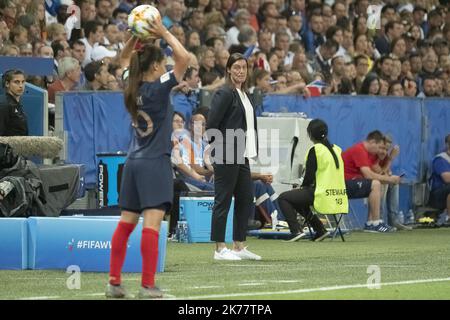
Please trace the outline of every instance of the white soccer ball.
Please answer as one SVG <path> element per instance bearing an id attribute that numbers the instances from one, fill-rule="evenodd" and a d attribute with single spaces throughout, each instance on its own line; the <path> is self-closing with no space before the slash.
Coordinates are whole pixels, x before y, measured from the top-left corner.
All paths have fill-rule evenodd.
<path id="1" fill-rule="evenodd" d="M 145 29 L 150 27 L 149 22 L 153 21 L 160 16 L 158 9 L 153 6 L 149 5 L 139 5 L 131 11 L 128 17 L 128 25 L 132 34 L 141 39 L 147 39 L 155 36 L 149 32 Z"/>

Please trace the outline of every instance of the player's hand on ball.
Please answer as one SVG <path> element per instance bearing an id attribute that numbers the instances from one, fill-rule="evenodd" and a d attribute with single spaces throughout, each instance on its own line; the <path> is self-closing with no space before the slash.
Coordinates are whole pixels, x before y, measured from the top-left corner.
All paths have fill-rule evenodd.
<path id="1" fill-rule="evenodd" d="M 145 28 L 150 34 L 156 38 L 162 38 L 164 34 L 167 30 L 163 24 L 160 16 L 159 16 L 152 20 L 150 20 L 148 21 L 149 27 L 147 28 Z"/>

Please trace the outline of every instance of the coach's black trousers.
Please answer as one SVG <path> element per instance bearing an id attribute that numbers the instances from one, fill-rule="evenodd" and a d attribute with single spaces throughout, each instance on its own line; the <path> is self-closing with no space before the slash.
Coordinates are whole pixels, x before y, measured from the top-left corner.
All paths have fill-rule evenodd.
<path id="1" fill-rule="evenodd" d="M 247 160 L 245 164 L 214 164 L 215 188 L 215 199 L 212 213 L 211 234 L 211 240 L 215 242 L 225 242 L 225 237 L 227 218 L 233 195 L 235 199 L 234 205 L 233 228 L 233 241 L 245 242 L 249 216 L 251 214 L 253 199 L 253 190 L 249 164 Z"/>

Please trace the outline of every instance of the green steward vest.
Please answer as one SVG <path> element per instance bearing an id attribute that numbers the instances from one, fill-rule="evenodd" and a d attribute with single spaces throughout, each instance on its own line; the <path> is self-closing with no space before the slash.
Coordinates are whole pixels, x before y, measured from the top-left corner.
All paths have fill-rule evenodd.
<path id="1" fill-rule="evenodd" d="M 314 145 L 317 160 L 316 183 L 314 198 L 314 208 L 318 213 L 327 214 L 344 214 L 348 213 L 349 207 L 344 176 L 344 164 L 341 155 L 342 151 L 340 147 L 333 145 L 333 149 L 339 161 L 339 169 L 336 168 L 335 161 L 330 151 L 324 144 L 319 143 Z"/>

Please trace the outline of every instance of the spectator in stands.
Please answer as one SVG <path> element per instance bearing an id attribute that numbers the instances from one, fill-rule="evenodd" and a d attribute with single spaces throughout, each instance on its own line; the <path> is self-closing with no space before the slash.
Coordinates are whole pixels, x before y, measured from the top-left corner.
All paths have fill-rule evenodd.
<path id="1" fill-rule="evenodd" d="M 215 65 L 215 54 L 212 48 L 206 47 L 207 46 L 203 47 L 202 48 L 199 55 L 199 62 L 200 64 L 199 75 L 202 80 L 204 83 L 203 78 L 204 74 L 208 72 L 216 72 L 214 71 Z"/>
<path id="2" fill-rule="evenodd" d="M 17 46 L 28 43 L 28 31 L 23 26 L 17 25 L 13 27 L 10 32 L 10 38 L 13 44 Z"/>
<path id="3" fill-rule="evenodd" d="M 12 0 L 4 0 L 0 1 L 0 14 L 2 18 L 5 22 L 7 26 L 9 29 L 13 28 L 16 24 L 17 7 L 15 2 Z"/>
<path id="4" fill-rule="evenodd" d="M 227 61 L 230 55 L 228 51 L 229 50 L 223 49 L 222 50 L 216 51 L 215 58 L 215 71 L 222 79 L 225 75 L 225 69 Z"/>
<path id="5" fill-rule="evenodd" d="M 190 31 L 194 31 L 198 32 L 199 35 L 204 35 L 204 29 L 205 21 L 204 12 L 197 8 L 191 11 L 187 18 L 187 22 L 186 29 Z M 202 39 L 205 40 L 207 39 Z"/>
<path id="6" fill-rule="evenodd" d="M 33 56 L 32 44 L 27 43 L 20 46 L 19 47 L 20 52 L 20 56 L 25 57 L 29 57 Z"/>
<path id="7" fill-rule="evenodd" d="M 248 92 L 252 93 L 256 90 L 261 93 L 264 94 L 272 92 L 273 90 L 272 86 L 270 82 L 270 73 L 263 69 L 258 69 L 255 69 L 252 75 L 252 80 L 251 82 L 252 86 Z"/>
<path id="8" fill-rule="evenodd" d="M 242 26 L 247 25 L 249 25 L 250 16 L 247 9 L 239 9 L 236 13 L 235 17 L 234 18 L 234 26 L 230 28 L 227 32 L 227 38 L 226 36 L 225 46 L 227 49 L 233 45 L 239 45 L 238 36 Z"/>
<path id="9" fill-rule="evenodd" d="M 272 34 L 270 31 L 266 30 L 260 30 L 259 34 L 258 35 L 258 49 L 267 55 L 271 52 L 272 46 Z"/>
<path id="10" fill-rule="evenodd" d="M 47 26 L 47 42 L 50 43 L 56 40 L 67 40 L 67 33 L 63 25 L 59 23 L 52 23 Z"/>
<path id="11" fill-rule="evenodd" d="M 171 28 L 173 24 L 179 24 L 182 22 L 183 12 L 183 3 L 178 1 L 172 1 L 167 4 L 165 15 L 163 16 L 163 20 L 162 20 L 164 25 L 167 29 Z"/>
<path id="12" fill-rule="evenodd" d="M 434 76 L 436 76 L 436 73 L 438 69 L 438 57 L 434 51 L 435 50 L 431 50 L 423 57 L 422 62 L 422 72 L 420 75 L 423 81 L 425 77 Z"/>
<path id="13" fill-rule="evenodd" d="M 186 44 L 186 38 L 183 27 L 182 26 L 177 24 L 173 24 L 171 28 L 169 30 L 180 42 L 183 46 Z"/>
<path id="14" fill-rule="evenodd" d="M 59 79 L 52 83 L 48 88 L 48 99 L 50 103 L 55 103 L 55 96 L 56 92 L 63 91 L 71 91 L 75 89 L 78 84 L 80 78 L 81 70 L 80 64 L 78 60 L 74 58 L 70 57 L 64 57 L 59 60 L 58 71 Z"/>
<path id="15" fill-rule="evenodd" d="M 431 189 L 429 203 L 432 207 L 442 210 L 446 210 L 437 218 L 437 224 L 440 225 L 447 223 L 449 221 L 450 213 L 450 133 L 445 138 L 445 144 L 446 150 L 436 155 L 432 162 L 432 171 L 430 181 L 431 185 Z"/>
<path id="16" fill-rule="evenodd" d="M 0 136 L 28 136 L 28 128 L 27 117 L 23 109 L 23 107 L 20 101 L 25 89 L 25 75 L 21 70 L 13 69 L 5 71 L 2 77 L 2 85 L 5 91 L 5 92 L 0 102 Z"/>
<path id="17" fill-rule="evenodd" d="M 420 98 L 427 97 L 434 97 L 437 95 L 436 92 L 436 78 L 432 76 L 427 76 L 423 78 L 423 91 L 418 94 L 417 97 L 422 97 Z"/>
<path id="18" fill-rule="evenodd" d="M 94 21 L 96 17 L 96 13 L 95 0 L 81 0 L 80 8 L 81 22 L 81 27 L 85 28 L 87 22 L 90 21 Z"/>
<path id="19" fill-rule="evenodd" d="M 312 213 L 310 207 L 313 206 L 318 213 L 331 214 L 344 213 L 348 212 L 348 200 L 345 193 L 344 164 L 341 155 L 341 149 L 337 146 L 330 143 L 328 139 L 328 127 L 325 122 L 319 119 L 314 119 L 309 124 L 307 128 L 308 135 L 314 144 L 309 150 L 307 156 L 304 177 L 301 188 L 285 192 L 279 196 L 278 201 L 288 224 L 291 234 L 289 241 L 297 241 L 305 236 L 297 219 L 297 212 L 301 214 L 312 227 L 315 232 L 313 239 L 315 241 L 320 241 L 326 238 L 329 234 L 318 217 L 318 216 Z M 328 191 L 333 189 L 333 197 Z"/>
<path id="20" fill-rule="evenodd" d="M 177 169 L 181 174 L 181 179 L 187 184 L 205 191 L 210 191 L 214 190 L 214 184 L 209 181 L 213 173 L 213 172 L 205 167 L 204 159 L 204 155 L 207 143 L 203 138 L 203 135 L 205 131 L 206 121 L 205 117 L 199 112 L 194 112 L 189 123 L 189 133 L 181 135 L 172 139 L 176 145 L 178 144 L 173 153 L 174 163 Z"/>
<path id="21" fill-rule="evenodd" d="M 356 71 L 356 77 L 354 82 L 354 86 L 356 90 L 356 92 L 360 92 L 362 84 L 368 72 L 369 68 L 369 60 L 367 56 L 363 55 L 359 55 L 355 57 Z"/>
<path id="22" fill-rule="evenodd" d="M 195 67 L 189 66 L 186 71 L 183 79 L 184 81 L 174 88 L 171 95 L 175 111 L 182 113 L 184 117 L 189 123 L 192 115 L 194 111 L 198 106 L 199 102 L 198 92 L 200 83 L 200 80 L 198 71 Z"/>
<path id="23" fill-rule="evenodd" d="M 121 1 L 121 3 L 118 8 L 114 9 L 112 15 L 113 19 L 112 22 L 117 25 L 128 25 L 128 15 L 129 11 L 126 10 L 121 7 L 122 5 L 125 1 Z M 133 6 L 132 8 L 134 8 L 134 3 Z"/>
<path id="24" fill-rule="evenodd" d="M 303 19 L 300 12 L 297 12 L 291 11 L 289 12 L 288 13 L 288 29 L 286 30 L 288 34 L 290 43 L 295 40 L 302 42 L 302 38 L 300 34 L 301 28 L 302 30 Z"/>
<path id="25" fill-rule="evenodd" d="M 401 23 L 396 21 L 390 21 L 385 25 L 384 30 L 384 35 L 379 37 L 375 40 L 375 45 L 380 54 L 385 55 L 390 53 L 390 49 L 392 41 L 400 37 L 401 37 L 402 33 L 403 27 Z"/>
<path id="26" fill-rule="evenodd" d="M 356 144 L 343 152 L 342 157 L 344 161 L 344 165 L 347 193 L 349 199 L 364 198 L 368 197 L 369 207 L 368 218 L 363 231 L 370 232 L 393 232 L 392 228 L 383 222 L 380 216 L 381 184 L 380 182 L 392 184 L 400 184 L 400 177 L 395 175 L 385 176 L 376 173 L 370 168 L 376 164 L 379 148 L 384 138 L 383 134 L 380 131 L 376 130 L 369 133 L 366 139 L 362 142 Z"/>
<path id="27" fill-rule="evenodd" d="M 82 41 L 78 40 L 76 41 L 75 41 L 70 45 L 72 57 L 78 60 L 80 63 L 81 64 L 84 62 L 86 54 L 85 48 L 86 48 L 84 43 Z"/>
<path id="28" fill-rule="evenodd" d="M 186 44 L 187 48 L 191 51 L 193 51 L 201 46 L 200 36 L 198 32 L 193 30 L 191 31 L 189 31 L 186 35 Z"/>
<path id="29" fill-rule="evenodd" d="M 110 23 L 104 26 L 104 33 L 105 35 L 103 43 L 109 48 L 107 49 L 117 52 L 123 49 L 124 45 L 122 32 L 121 32 L 116 24 Z"/>
<path id="30" fill-rule="evenodd" d="M 380 89 L 378 93 L 379 96 L 386 96 L 388 95 L 389 87 L 389 81 L 382 78 L 380 78 L 379 81 L 380 85 Z"/>
<path id="31" fill-rule="evenodd" d="M 96 20 L 102 24 L 103 25 L 108 25 L 112 20 L 112 13 L 114 9 L 112 5 L 112 4 L 111 0 L 96 0 L 95 2 L 96 14 Z"/>
<path id="32" fill-rule="evenodd" d="M 84 71 L 87 82 L 83 90 L 95 90 L 93 91 L 102 90 L 108 90 L 108 80 L 109 74 L 107 68 L 107 66 L 100 61 L 93 61 L 85 66 Z"/>
<path id="33" fill-rule="evenodd" d="M 90 21 L 86 22 L 84 28 L 85 38 L 80 39 L 85 45 L 85 59 L 82 64 L 83 68 L 92 61 L 91 55 L 93 48 L 99 45 L 103 39 L 104 36 L 103 27 L 100 23 L 94 20 L 95 21 Z"/>
<path id="34" fill-rule="evenodd" d="M 321 45 L 315 50 L 315 54 L 312 60 L 311 65 L 315 72 L 320 72 L 324 75 L 325 79 L 329 79 L 331 74 L 331 67 L 329 63 L 330 59 L 335 55 L 338 49 L 338 43 L 332 39 L 328 39 L 326 42 Z"/>
<path id="35" fill-rule="evenodd" d="M 389 88 L 388 95 L 393 96 L 403 97 L 404 96 L 404 92 L 403 87 L 401 81 L 393 81 L 389 84 Z"/>
<path id="36" fill-rule="evenodd" d="M 392 54 L 396 56 L 399 59 L 401 59 L 405 57 L 406 53 L 406 42 L 405 38 L 401 37 L 400 38 L 394 39 L 391 43 L 391 50 Z"/>
<path id="37" fill-rule="evenodd" d="M 51 43 L 51 45 L 54 55 L 54 57 L 57 62 L 61 59 L 65 57 L 72 57 L 72 53 L 69 45 L 67 41 L 65 40 L 56 40 Z"/>
<path id="38" fill-rule="evenodd" d="M 417 94 L 417 85 L 415 81 L 407 78 L 406 77 L 403 81 L 403 87 L 404 95 L 408 97 L 415 97 Z"/>
<path id="39" fill-rule="evenodd" d="M 305 46 L 306 50 L 309 54 L 313 54 L 318 51 L 315 50 L 325 42 L 325 32 L 323 22 L 323 18 L 321 14 L 314 14 L 309 17 L 309 29 L 306 33 L 304 41 L 305 41 Z"/>
<path id="40" fill-rule="evenodd" d="M 376 63 L 376 71 L 380 78 L 386 79 L 390 80 L 393 67 L 393 57 L 389 55 L 385 55 L 387 56 L 382 56 Z"/>
<path id="41" fill-rule="evenodd" d="M 236 45 L 232 45 L 229 49 L 230 55 L 234 52 L 239 52 L 244 53 L 249 47 L 254 46 L 256 45 L 257 41 L 257 37 L 256 33 L 250 25 L 243 25 L 240 29 L 240 31 L 238 37 L 239 45 L 235 46 Z"/>
<path id="42" fill-rule="evenodd" d="M 335 57 L 331 59 L 331 71 L 332 69 L 330 87 L 332 90 L 331 92 L 336 94 L 339 91 L 338 88 L 341 84 L 342 80 L 345 76 L 345 64 L 344 57 L 342 56 L 335 56 Z"/>
<path id="43" fill-rule="evenodd" d="M 283 70 L 290 70 L 292 67 L 293 60 L 294 56 L 293 52 L 289 50 L 289 34 L 284 30 L 279 30 L 275 35 L 275 48 L 279 50 L 279 52 L 283 52 L 282 57 L 279 56 L 281 64 Z"/>
<path id="44" fill-rule="evenodd" d="M 412 53 L 409 58 L 410 63 L 411 67 L 411 72 L 414 79 L 417 83 L 419 80 L 419 76 L 422 71 L 422 61 L 421 57 L 419 53 Z"/>
<path id="45" fill-rule="evenodd" d="M 380 80 L 377 74 L 373 73 L 369 73 L 365 77 L 360 89 L 359 94 L 368 95 L 379 95 L 380 89 Z"/>

